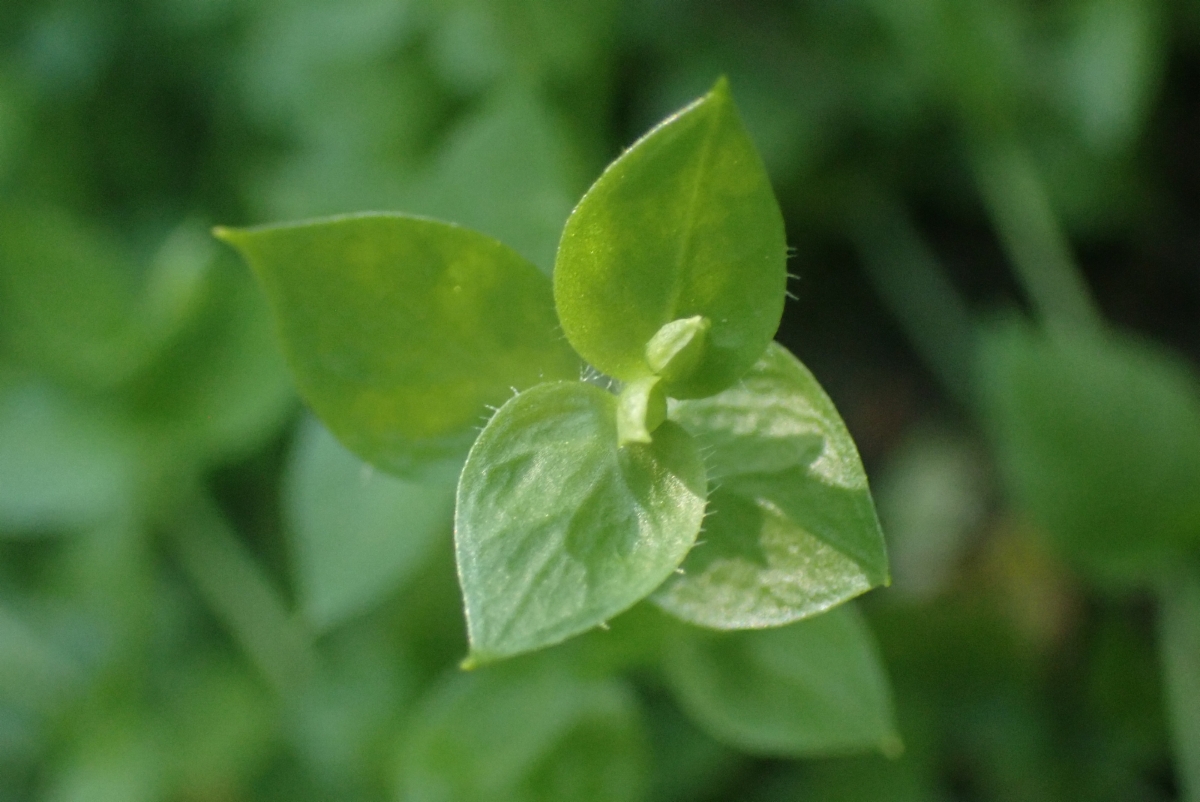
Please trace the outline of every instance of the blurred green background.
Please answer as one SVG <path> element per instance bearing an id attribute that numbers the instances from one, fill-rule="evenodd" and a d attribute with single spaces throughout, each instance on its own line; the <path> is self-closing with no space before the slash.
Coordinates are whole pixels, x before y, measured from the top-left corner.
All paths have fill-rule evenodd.
<path id="1" fill-rule="evenodd" d="M 0 5 L 0 801 L 119 802 L 274 800 L 1200 800 L 1200 167 L 1200 3 L 1195 0 L 639 0 L 4 0 Z M 501 239 L 547 270 L 569 208 L 605 164 L 648 127 L 704 90 L 725 73 L 785 209 L 795 278 L 779 339 L 809 365 L 841 409 L 867 464 L 892 555 L 894 585 L 863 600 L 893 683 L 904 754 L 756 759 L 704 735 L 643 665 L 663 623 L 643 611 L 601 645 L 590 635 L 518 666 L 467 679 L 454 668 L 466 649 L 449 539 L 452 498 L 372 473 L 301 413 L 250 275 L 207 229 L 356 210 L 403 210 L 453 220 Z M 532 716 L 515 743 L 501 733 Z"/>

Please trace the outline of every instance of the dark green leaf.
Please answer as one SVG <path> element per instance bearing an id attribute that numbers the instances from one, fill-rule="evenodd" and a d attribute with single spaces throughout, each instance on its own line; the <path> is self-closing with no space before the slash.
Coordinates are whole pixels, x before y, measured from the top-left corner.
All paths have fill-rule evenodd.
<path id="1" fill-rule="evenodd" d="M 402 799 L 414 802 L 634 802 L 645 797 L 645 741 L 638 725 L 634 701 L 624 687 L 610 680 L 582 680 L 571 677 L 555 662 L 540 660 L 492 667 L 468 674 L 451 674 L 427 699 L 413 720 L 404 748 L 401 772 Z"/>
<path id="2" fill-rule="evenodd" d="M 698 625 L 722 629 L 777 626 L 819 613 L 888 580 L 886 550 L 858 452 L 836 409 L 808 370 L 780 345 L 772 344 L 750 373 L 734 387 L 710 398 L 677 403 L 671 416 L 693 434 L 707 458 L 709 473 L 721 487 L 712 496 L 704 532 L 677 575 L 669 577 L 652 599 L 671 614 Z"/>
<path id="3" fill-rule="evenodd" d="M 678 566 L 699 532 L 705 501 L 704 467 L 690 435 L 667 421 L 655 431 L 652 443 L 617 446 L 616 397 L 587 383 L 563 383 L 541 385 L 512 399 L 493 417 L 470 453 L 460 479 L 455 535 L 473 662 L 480 663 L 550 645 L 602 623 L 650 593 Z"/>
<path id="4" fill-rule="evenodd" d="M 103 388 L 123 381 L 143 363 L 148 351 L 145 333 L 137 324 L 137 294 L 132 271 L 115 245 L 67 214 L 57 210 L 7 206 L 0 207 L 0 303 L 5 311 L 0 316 L 0 347 L 25 365 L 63 380 Z"/>
<path id="5" fill-rule="evenodd" d="M 784 306 L 786 246 L 782 218 L 761 162 L 737 114 L 724 80 L 707 95 L 650 132 L 605 170 L 573 212 L 564 231 L 555 266 L 555 297 L 564 331 L 574 348 L 595 367 L 626 382 L 651 374 L 644 350 L 663 325 L 701 315 L 711 323 L 700 363 L 690 375 L 668 382 L 668 394 L 677 397 L 703 397 L 724 389 L 749 370 L 774 335 Z"/>
<path id="6" fill-rule="evenodd" d="M 250 276 L 229 257 L 214 264 L 207 272 L 195 314 L 146 371 L 130 384 L 130 400 L 146 432 L 156 436 L 168 460 L 177 460 L 186 455 L 204 461 L 224 461 L 251 453 L 275 433 L 292 411 L 296 400 L 272 329 L 269 312 Z"/>
<path id="7" fill-rule="evenodd" d="M 580 364 L 557 330 L 548 280 L 530 264 L 499 242 L 453 225 L 400 215 L 366 214 L 297 224 L 222 232 L 223 237 L 238 247 L 255 269 L 271 303 L 289 361 L 302 395 L 327 426 L 354 452 L 378 467 L 404 475 L 439 473 L 456 464 L 470 447 L 489 405 L 500 405 L 512 392 L 551 378 L 577 378 Z"/>
<path id="8" fill-rule="evenodd" d="M 377 471 L 346 450 L 315 420 L 307 420 L 301 428 L 284 485 L 284 506 L 293 539 L 298 590 L 305 615 L 316 626 L 326 628 L 370 607 L 403 583 L 428 555 L 437 536 L 449 536 L 453 516 L 454 480 L 422 483 L 407 482 Z"/>
<path id="9" fill-rule="evenodd" d="M 681 627 L 665 668 L 671 684 L 685 710 L 713 736 L 754 754 L 797 757 L 876 749 L 892 754 L 899 751 L 888 682 L 869 630 L 853 606 L 845 605 L 822 615 L 784 627 L 735 633 L 714 633 L 699 629 Z"/>
<path id="10" fill-rule="evenodd" d="M 1119 333 L 1049 336 L 1016 321 L 985 331 L 980 372 L 982 399 L 1004 477 L 1018 504 L 1030 513 L 1072 558 L 1103 580 L 1139 581 L 1172 564 L 1181 551 L 1200 542 L 1200 387 L 1188 367 L 1153 345 Z"/>

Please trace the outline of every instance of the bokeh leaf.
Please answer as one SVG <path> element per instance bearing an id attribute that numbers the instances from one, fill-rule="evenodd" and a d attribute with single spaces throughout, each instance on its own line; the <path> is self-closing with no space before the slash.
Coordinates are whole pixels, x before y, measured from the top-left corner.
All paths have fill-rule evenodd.
<path id="1" fill-rule="evenodd" d="M 133 273 L 118 246 L 61 210 L 30 205 L 0 205 L 0 300 L 5 312 L 0 317 L 0 348 L 21 364 L 61 380 L 89 387 L 109 387 L 125 379 L 145 361 L 150 344 L 135 315 L 137 296 Z"/>
<path id="2" fill-rule="evenodd" d="M 400 586 L 422 563 L 439 535 L 449 536 L 453 516 L 454 480 L 421 483 L 405 481 L 377 471 L 348 451 L 318 422 L 309 418 L 301 426 L 284 481 L 284 509 L 293 541 L 298 591 L 306 618 L 317 627 L 327 628 L 367 609 Z"/>
<path id="3" fill-rule="evenodd" d="M 598 369 L 625 382 L 652 374 L 643 352 L 658 329 L 673 321 L 701 315 L 711 323 L 704 358 L 692 375 L 667 384 L 668 393 L 675 397 L 703 397 L 728 387 L 755 363 L 775 333 L 782 312 L 786 278 L 786 246 L 782 217 L 760 159 L 736 112 L 727 84 L 722 80 L 710 93 L 654 129 L 609 166 L 576 207 L 565 227 L 555 264 L 554 294 L 563 328 L 575 349 Z"/>
<path id="4" fill-rule="evenodd" d="M 671 685 L 685 711 L 715 737 L 742 750 L 761 755 L 800 757 L 878 749 L 890 754 L 899 752 L 889 685 L 872 636 L 854 607 L 845 605 L 819 616 L 781 628 L 720 634 L 681 625 L 665 667 Z"/>
<path id="5" fill-rule="evenodd" d="M 0 533 L 33 532 L 44 534 L 99 523 L 134 508 L 139 466 L 137 442 L 133 428 L 110 408 L 85 404 L 46 384 L 7 386 L 0 384 Z"/>
<path id="6" fill-rule="evenodd" d="M 1018 505 L 1034 517 L 1072 559 L 1101 581 L 1140 581 L 1173 564 L 1182 551 L 1200 542 L 1200 386 L 1188 367 L 1155 346 L 1120 333 L 1048 335 L 1015 320 L 986 329 L 981 353 L 980 386 L 984 409 L 1004 479 Z"/>
<path id="7" fill-rule="evenodd" d="M 453 131 L 431 169 L 399 195 L 402 209 L 457 223 L 502 241 L 549 275 L 561 229 L 571 210 L 574 194 L 567 178 L 568 157 L 564 135 L 541 101 L 528 90 L 513 87 L 499 94 L 484 109 Z"/>
<path id="8" fill-rule="evenodd" d="M 378 467 L 409 477 L 442 473 L 457 465 L 472 443 L 489 404 L 501 404 L 512 392 L 548 379 L 578 378 L 579 362 L 557 331 L 549 283 L 537 269 L 505 246 L 482 235 L 449 224 L 395 214 L 364 214 L 289 225 L 222 231 L 221 236 L 240 249 L 258 275 L 270 301 L 289 362 L 301 394 L 326 425 L 355 453 Z"/>
<path id="9" fill-rule="evenodd" d="M 699 533 L 705 502 L 704 466 L 689 434 L 667 421 L 655 431 L 653 443 L 617 446 L 616 397 L 588 383 L 564 382 L 541 385 L 515 397 L 496 413 L 472 449 L 460 478 L 456 514 L 455 539 L 471 647 L 470 662 L 481 663 L 550 645 L 602 623 L 649 594 L 678 566 Z"/>
<path id="10" fill-rule="evenodd" d="M 286 367 L 275 338 L 266 304 L 246 271 L 234 263 L 233 256 L 217 260 L 207 272 L 192 316 L 151 364 L 128 386 L 127 400 L 145 434 L 150 436 L 168 453 L 162 456 L 169 461 L 185 457 L 210 463 L 246 456 L 265 443 L 278 430 L 296 405 Z"/>
<path id="11" fill-rule="evenodd" d="M 1062 51 L 1064 64 L 1055 73 L 1060 84 L 1060 99 L 1074 112 L 1078 126 L 1086 143 L 1100 152 L 1124 149 L 1135 139 L 1150 104 L 1161 69 L 1162 11 L 1158 4 L 1144 0 L 1093 0 L 1079 7 L 1073 30 Z"/>
<path id="12" fill-rule="evenodd" d="M 724 630 L 776 626 L 814 615 L 889 580 L 886 550 L 859 455 L 840 416 L 811 373 L 783 347 L 773 343 L 755 366 L 736 386 L 709 398 L 677 403 L 671 416 L 695 437 L 707 459 L 709 474 L 720 487 L 712 496 L 704 533 L 676 575 L 670 577 L 652 598 L 664 610 L 690 623 Z"/>
<path id="13" fill-rule="evenodd" d="M 646 744 L 637 719 L 633 698 L 622 685 L 612 680 L 580 680 L 568 674 L 560 664 L 540 659 L 496 666 L 468 674 L 451 674 L 432 691 L 413 719 L 404 745 L 400 781 L 401 797 L 409 802 L 531 802 L 641 800 L 646 794 L 645 761 Z"/>

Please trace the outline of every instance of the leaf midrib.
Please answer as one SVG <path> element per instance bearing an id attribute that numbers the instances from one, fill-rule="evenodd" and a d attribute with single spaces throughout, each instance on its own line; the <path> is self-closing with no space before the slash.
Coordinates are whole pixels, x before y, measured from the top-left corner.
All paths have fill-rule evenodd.
<path id="1" fill-rule="evenodd" d="M 688 261 L 694 237 L 695 221 L 701 190 L 715 141 L 718 124 L 718 109 L 713 108 L 709 113 L 708 127 L 703 140 L 696 166 L 696 174 L 684 219 L 683 229 L 674 271 L 673 281 L 667 309 L 666 323 L 679 318 L 678 308 L 685 281 Z"/>

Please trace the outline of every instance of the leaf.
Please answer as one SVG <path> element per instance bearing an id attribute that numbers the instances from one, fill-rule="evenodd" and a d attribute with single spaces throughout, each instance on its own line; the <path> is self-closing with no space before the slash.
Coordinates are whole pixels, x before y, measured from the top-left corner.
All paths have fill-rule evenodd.
<path id="1" fill-rule="evenodd" d="M 876 749 L 892 754 L 900 750 L 888 682 L 870 632 L 856 610 L 847 604 L 822 615 L 781 628 L 733 633 L 717 633 L 681 626 L 665 668 L 671 686 L 684 710 L 714 737 L 745 751 L 763 756 L 802 757 Z"/>
<path id="2" fill-rule="evenodd" d="M 637 720 L 635 702 L 625 687 L 611 680 L 580 680 L 563 671 L 559 662 L 542 660 L 492 667 L 468 674 L 452 673 L 432 691 L 414 717 L 402 752 L 401 797 L 410 802 L 606 802 L 616 800 L 635 802 L 646 797 L 645 756 L 647 746 Z"/>
<path id="3" fill-rule="evenodd" d="M 5 312 L 0 317 L 0 349 L 6 350 L 22 364 L 60 380 L 90 387 L 109 387 L 124 380 L 143 363 L 149 346 L 135 316 L 136 296 L 133 275 L 117 247 L 61 210 L 5 205 L 0 208 L 0 300 Z"/>
<path id="4" fill-rule="evenodd" d="M 1187 366 L 1153 344 L 1113 332 L 1097 335 L 1043 334 L 1026 324 L 1013 321 L 986 329 L 982 344 L 980 372 L 981 399 L 1003 477 L 1017 504 L 1037 520 L 1065 553 L 1100 581 L 1140 582 L 1175 562 L 1182 551 L 1200 542 L 1200 386 Z"/>
<path id="5" fill-rule="evenodd" d="M 783 347 L 772 343 L 756 366 L 734 387 L 710 398 L 677 403 L 671 416 L 693 435 L 707 459 L 708 473 L 720 487 L 712 494 L 704 532 L 680 569 L 651 598 L 667 612 L 692 624 L 719 629 L 759 628 L 786 624 L 822 612 L 889 580 L 886 549 L 858 452 L 836 409 L 809 371 Z"/>
<path id="6" fill-rule="evenodd" d="M 1194 573 L 1181 575 L 1166 585 L 1160 595 L 1161 605 L 1159 627 L 1160 649 L 1166 693 L 1167 716 L 1170 723 L 1177 772 L 1182 793 L 1180 798 L 1189 802 L 1200 800 L 1200 578 Z"/>
<path id="7" fill-rule="evenodd" d="M 495 96 L 479 114 L 467 120 L 452 133 L 431 170 L 404 193 L 402 208 L 454 222 L 498 239 L 550 275 L 558 239 L 577 192 L 566 178 L 568 162 L 564 136 L 543 104 L 532 92 L 513 87 Z"/>
<path id="8" fill-rule="evenodd" d="M 246 272 L 229 255 L 209 268 L 193 315 L 154 362 L 128 386 L 129 403 L 146 435 L 153 435 L 168 462 L 189 457 L 209 464 L 251 455 L 276 433 L 295 408 L 295 399 L 285 365 L 271 328 L 269 310 Z"/>
<path id="9" fill-rule="evenodd" d="M 48 386 L 31 384 L 11 387 L 0 386 L 0 533 L 9 534 L 13 531 L 45 533 L 65 529 L 77 529 L 102 522 L 133 509 L 139 469 L 136 434 L 121 418 L 97 403 L 85 405 Z"/>
<path id="10" fill-rule="evenodd" d="M 84 720 L 76 725 L 74 742 L 48 767 L 43 782 L 44 798 L 58 802 L 153 802 L 170 797 L 166 749 L 169 742 L 154 731 L 149 722 L 144 721 L 140 711 L 117 708 L 111 704 L 103 717 L 93 714 L 99 721 Z"/>
<path id="11" fill-rule="evenodd" d="M 270 695 L 245 664 L 227 658 L 209 658 L 189 662 L 164 672 L 172 681 L 172 686 L 186 691 L 171 694 L 155 709 L 155 713 L 167 712 L 164 737 L 169 754 L 166 762 L 178 776 L 176 782 L 190 793 L 220 793 L 219 789 L 247 782 L 254 772 L 269 760 L 278 724 Z"/>
<path id="12" fill-rule="evenodd" d="M 685 560 L 678 575 L 671 576 L 652 598 L 657 605 L 680 619 L 701 626 L 728 630 L 778 626 L 814 615 L 870 589 L 871 584 L 857 563 L 794 523 L 775 506 L 720 489 L 709 498 L 709 518 L 701 540 Z"/>
<path id="13" fill-rule="evenodd" d="M 534 267 L 505 246 L 482 235 L 446 223 L 394 214 L 364 214 L 289 225 L 221 231 L 219 235 L 240 249 L 255 270 L 271 304 L 289 362 L 301 394 L 326 425 L 355 453 L 378 467 L 406 476 L 433 475 L 455 468 L 472 443 L 489 405 L 499 405 L 513 392 L 547 379 L 577 378 L 580 364 L 557 330 L 549 282 Z"/>
<path id="14" fill-rule="evenodd" d="M 342 447 L 319 422 L 309 419 L 301 426 L 284 482 L 284 510 L 293 539 L 298 591 L 306 618 L 319 628 L 329 628 L 366 609 L 400 586 L 424 561 L 438 536 L 449 533 L 453 516 L 454 481 L 410 483 L 376 471 Z"/>
<path id="15" fill-rule="evenodd" d="M 460 478 L 457 502 L 455 540 L 471 648 L 469 662 L 478 664 L 554 644 L 608 620 L 650 593 L 678 566 L 699 532 L 705 504 L 705 470 L 690 435 L 668 421 L 655 430 L 652 444 L 617 445 L 616 397 L 592 385 L 574 382 L 544 384 L 515 397 L 496 413 L 472 449 Z"/>
<path id="16" fill-rule="evenodd" d="M 1164 56 L 1162 14 L 1159 7 L 1143 0 L 1094 0 L 1080 7 L 1062 51 L 1061 67 L 1053 71 L 1057 98 L 1073 115 L 1085 142 L 1095 150 L 1113 152 L 1127 148 L 1138 134 L 1162 73 Z"/>
<path id="17" fill-rule="evenodd" d="M 678 398 L 708 396 L 729 386 L 755 363 L 773 336 L 782 314 L 786 276 L 786 243 L 781 215 L 761 162 L 735 110 L 726 82 L 722 79 L 710 93 L 658 126 L 609 166 L 577 206 L 566 224 L 555 264 L 554 293 L 562 326 L 573 347 L 597 369 L 626 382 L 651 374 L 644 355 L 647 344 L 665 324 L 701 315 L 711 323 L 703 359 L 691 376 L 668 383 L 668 394 Z"/>

